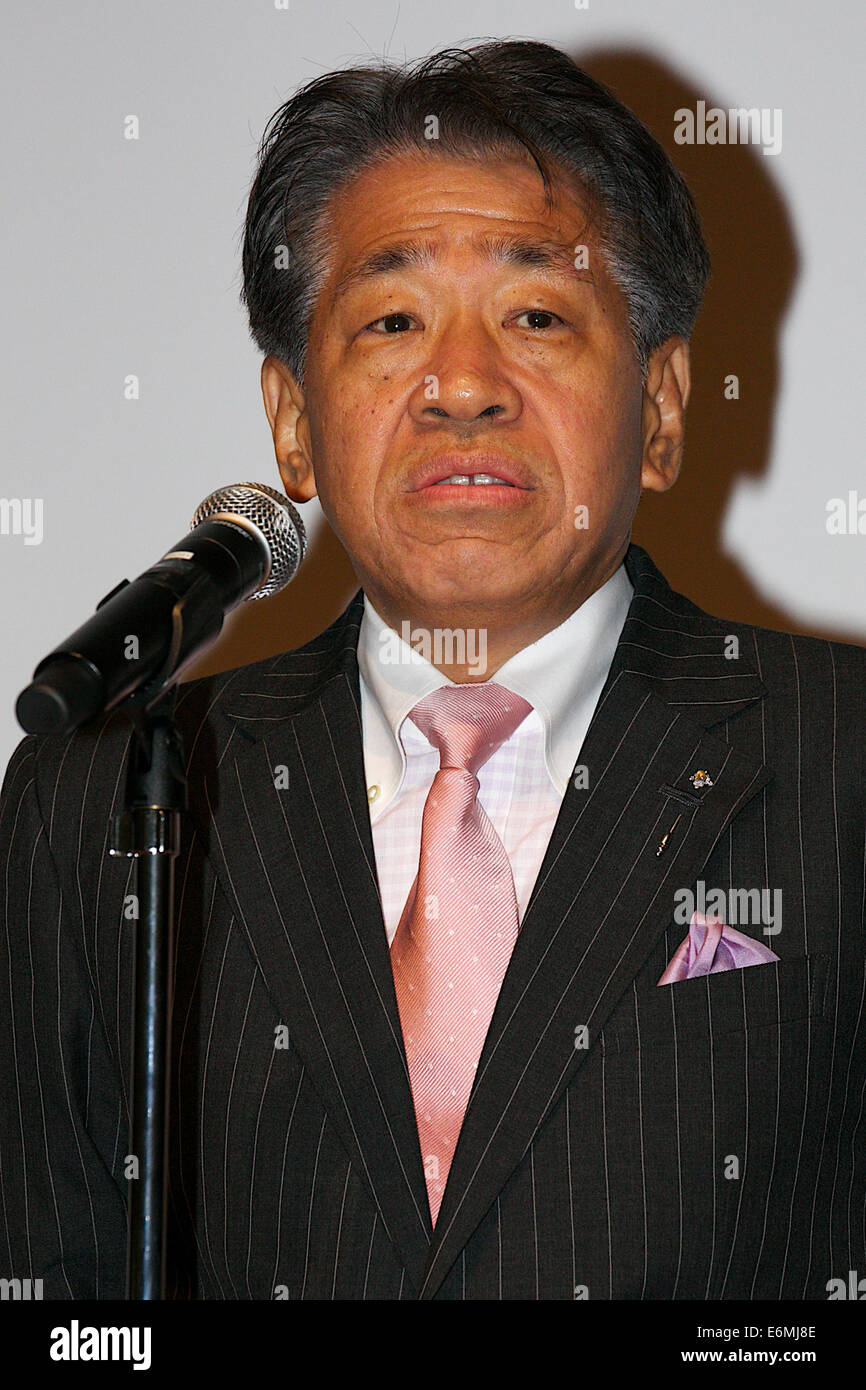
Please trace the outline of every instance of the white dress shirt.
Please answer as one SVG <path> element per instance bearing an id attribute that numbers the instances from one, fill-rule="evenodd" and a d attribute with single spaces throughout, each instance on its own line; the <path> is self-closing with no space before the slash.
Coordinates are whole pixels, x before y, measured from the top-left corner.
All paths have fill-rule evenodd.
<path id="1" fill-rule="evenodd" d="M 615 573 L 560 625 L 507 660 L 489 679 L 524 697 L 534 709 L 479 770 L 479 801 L 503 843 L 512 868 L 521 922 L 564 796 L 611 663 L 634 590 L 622 564 Z M 440 686 L 454 684 L 384 622 L 365 595 L 358 649 L 365 769 L 374 848 L 387 938 L 391 944 L 418 867 L 423 809 L 440 756 L 408 716 L 415 704 Z"/>

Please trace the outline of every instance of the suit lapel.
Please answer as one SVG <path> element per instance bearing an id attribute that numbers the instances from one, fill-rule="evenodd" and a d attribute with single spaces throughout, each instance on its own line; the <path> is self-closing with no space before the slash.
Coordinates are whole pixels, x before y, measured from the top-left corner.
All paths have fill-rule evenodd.
<path id="1" fill-rule="evenodd" d="M 569 786 L 530 900 L 485 1043 L 436 1226 L 421 1296 L 432 1299 L 469 1237 L 526 1152 L 536 1132 L 586 1058 L 613 1007 L 635 977 L 672 918 L 675 890 L 693 882 L 728 823 L 771 777 L 769 769 L 710 731 L 711 726 L 761 697 L 763 688 L 747 653 L 725 657 L 726 628 L 671 591 L 646 554 L 633 545 L 626 561 L 635 592 L 607 682 L 577 762 L 587 770 L 587 787 Z M 710 773 L 713 785 L 697 790 L 690 779 L 700 768 Z"/>
<path id="2" fill-rule="evenodd" d="M 363 604 L 359 593 L 338 622 L 306 647 L 279 659 L 272 671 L 255 668 L 255 677 L 223 703 L 238 728 L 220 767 L 218 790 L 204 811 L 212 826 L 211 851 L 217 871 L 246 934 L 278 1014 L 302 1058 L 357 1171 L 367 1185 L 385 1228 L 417 1292 L 429 1249 L 430 1218 L 375 869 L 364 774 L 356 649 Z"/>

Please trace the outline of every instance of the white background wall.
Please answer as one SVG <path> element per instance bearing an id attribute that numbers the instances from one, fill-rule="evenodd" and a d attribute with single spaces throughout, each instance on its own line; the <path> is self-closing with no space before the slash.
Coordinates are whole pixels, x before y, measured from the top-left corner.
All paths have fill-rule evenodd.
<path id="1" fill-rule="evenodd" d="M 677 511 L 650 516 L 650 528 L 676 517 L 661 567 L 703 605 L 730 616 L 866 642 L 866 535 L 830 536 L 825 525 L 827 499 L 866 489 L 862 442 L 864 350 L 864 29 L 860 1 L 760 0 L 590 0 L 587 10 L 559 0 L 291 0 L 288 12 L 265 0 L 79 1 L 18 7 L 5 19 L 2 69 L 2 444 L 0 496 L 44 499 L 44 537 L 40 546 L 0 535 L 0 642 L 0 758 L 4 763 L 19 737 L 13 702 L 40 657 L 84 619 L 122 576 L 134 577 L 184 533 L 195 505 L 218 484 L 252 478 L 279 485 L 258 385 L 259 362 L 238 301 L 241 228 L 257 143 L 269 114 L 298 86 L 321 71 L 376 55 L 414 56 L 480 36 L 537 37 L 560 45 L 599 76 L 618 75 L 617 90 L 672 151 L 673 110 L 682 100 L 783 109 L 783 151 L 684 151 L 680 163 L 710 219 L 711 249 L 724 263 L 708 322 L 696 339 L 696 366 L 710 366 L 687 458 L 695 482 Z M 210 670 L 294 645 L 334 615 L 356 586 L 330 541 L 311 572 L 271 605 L 251 605 L 210 660 Z M 724 241 L 729 220 L 750 292 L 729 312 L 737 275 Z M 747 368 L 738 405 L 720 406 L 720 373 Z M 792 268 L 786 293 L 762 300 L 760 290 L 779 258 Z M 141 139 L 124 140 L 123 121 L 132 112 L 141 120 Z M 141 378 L 140 400 L 124 400 L 126 374 Z M 676 572 L 678 555 L 688 556 L 693 583 Z M 719 469 L 731 466 L 724 488 L 712 487 Z M 314 533 L 318 515 L 315 501 L 304 509 Z M 714 572 L 730 581 L 714 590 Z"/>

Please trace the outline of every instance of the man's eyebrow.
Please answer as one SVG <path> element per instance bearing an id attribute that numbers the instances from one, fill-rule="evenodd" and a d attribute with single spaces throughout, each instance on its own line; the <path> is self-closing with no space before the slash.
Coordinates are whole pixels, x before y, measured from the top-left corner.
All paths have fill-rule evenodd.
<path id="1" fill-rule="evenodd" d="M 414 240 L 404 240 L 376 249 L 341 277 L 332 294 L 335 300 L 357 284 L 373 278 L 411 267 L 432 268 L 436 259 L 437 249 L 434 243 Z"/>
<path id="2" fill-rule="evenodd" d="M 498 262 L 559 272 L 583 280 L 593 281 L 588 269 L 579 270 L 575 263 L 578 245 L 570 248 L 557 241 L 523 235 L 489 236 L 482 239 L 481 246 L 491 258 Z"/>
<path id="3" fill-rule="evenodd" d="M 577 280 L 595 283 L 588 268 L 580 269 L 575 266 L 576 248 L 569 248 L 556 241 L 522 235 L 487 235 L 475 243 L 479 250 L 495 262 L 564 273 Z M 437 261 L 438 249 L 434 242 L 409 239 L 378 248 L 343 275 L 333 291 L 333 301 L 359 283 L 407 268 L 433 269 Z"/>

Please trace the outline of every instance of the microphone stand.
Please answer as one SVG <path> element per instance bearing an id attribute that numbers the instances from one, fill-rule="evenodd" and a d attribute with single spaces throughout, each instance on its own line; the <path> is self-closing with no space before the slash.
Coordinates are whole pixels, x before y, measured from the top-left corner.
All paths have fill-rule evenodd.
<path id="1" fill-rule="evenodd" d="M 181 736 L 172 718 L 176 691 L 173 685 L 148 706 L 144 693 L 124 703 L 134 723 L 127 758 L 127 779 L 123 811 L 112 820 L 109 854 L 134 858 L 134 885 L 137 904 L 134 988 L 130 1154 L 137 1160 L 138 1173 L 129 1183 L 126 1297 L 130 1300 L 163 1300 L 165 1293 L 171 1018 L 174 935 L 174 862 L 179 850 L 181 812 L 186 809 L 187 791 Z"/>
<path id="2" fill-rule="evenodd" d="M 109 854 L 133 859 L 135 937 L 131 1077 L 126 1299 L 161 1300 L 165 1297 L 174 936 L 174 867 L 180 847 L 181 814 L 187 807 L 187 787 L 181 735 L 174 721 L 175 683 L 184 668 L 220 634 L 225 610 L 247 597 L 266 595 L 287 583 L 305 554 L 304 524 L 285 497 L 260 484 L 243 484 L 213 493 L 195 513 L 192 532 L 131 586 L 125 579 L 97 605 L 97 613 L 36 668 L 33 681 L 19 697 L 15 713 L 28 733 L 65 734 L 99 714 L 120 710 L 132 719 L 123 807 L 110 826 Z M 137 685 L 134 668 L 125 671 L 116 660 L 117 639 L 143 625 L 145 673 L 155 661 L 162 624 L 169 612 L 172 632 L 162 669 Z M 227 544 L 226 522 L 234 532 L 253 531 L 260 544 L 238 550 Z M 155 630 L 141 616 L 144 599 Z M 186 562 L 197 560 L 200 568 L 186 569 Z"/>
<path id="3" fill-rule="evenodd" d="M 97 605 L 97 614 L 36 668 L 33 682 L 19 697 L 15 710 L 24 730 L 31 733 L 65 734 L 102 712 L 123 711 L 134 724 L 127 755 L 125 800 L 110 827 L 109 854 L 133 858 L 136 934 L 134 958 L 129 1157 L 135 1162 L 129 1177 L 126 1294 L 128 1300 L 162 1300 L 165 1296 L 174 935 L 174 862 L 180 849 L 181 815 L 188 802 L 181 734 L 174 722 L 175 683 L 181 672 L 221 631 L 226 603 L 277 590 L 292 577 L 306 549 L 303 523 L 286 498 L 261 484 L 243 484 L 211 494 L 193 518 L 193 532 L 159 562 L 167 572 L 147 571 L 132 588 L 125 579 Z M 158 628 L 170 610 L 172 633 L 162 670 L 139 686 L 111 660 L 118 637 L 140 625 L 141 580 L 147 581 L 148 604 Z M 265 548 L 243 554 L 226 545 L 225 522 L 236 531 L 252 530 Z M 159 643 L 144 632 L 147 666 Z M 283 518 L 280 527 L 268 516 L 276 503 Z M 203 569 L 187 571 L 184 563 L 197 557 Z"/>

